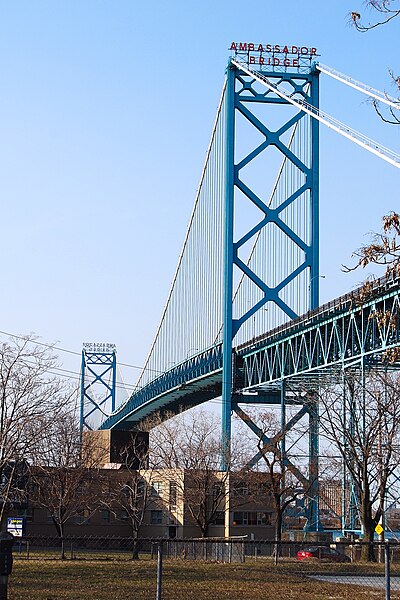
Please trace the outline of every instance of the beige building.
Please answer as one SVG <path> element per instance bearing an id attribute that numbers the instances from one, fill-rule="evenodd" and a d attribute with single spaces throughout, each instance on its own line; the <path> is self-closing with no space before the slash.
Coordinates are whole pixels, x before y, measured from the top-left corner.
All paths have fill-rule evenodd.
<path id="1" fill-rule="evenodd" d="M 133 502 L 137 517 L 142 521 L 138 532 L 140 538 L 168 538 L 221 537 L 226 533 L 232 536 L 246 536 L 250 539 L 274 539 L 274 515 L 265 480 L 266 474 L 247 474 L 245 478 L 239 473 L 208 472 L 177 469 L 145 470 L 134 472 L 119 468 L 100 469 L 90 484 L 90 501 L 83 502 L 81 508 L 77 508 L 65 524 L 65 536 L 117 536 L 130 537 L 132 533 L 130 508 L 115 493 L 116 488 L 123 495 L 125 490 L 131 489 L 133 480 L 139 493 L 137 502 Z M 26 536 L 58 536 L 51 514 L 40 502 L 35 502 L 34 497 L 28 495 L 27 504 L 10 512 L 9 516 L 24 516 L 26 520 Z M 77 496 L 77 502 L 83 498 L 80 492 Z"/>
<path id="2" fill-rule="evenodd" d="M 226 534 L 233 536 L 247 536 L 251 539 L 272 539 L 274 535 L 274 517 L 270 499 L 265 486 L 260 484 L 260 480 L 267 475 L 247 473 L 245 481 L 242 474 L 234 473 L 228 474 L 221 472 L 197 472 L 181 469 L 175 470 L 160 470 L 144 473 L 144 477 L 151 478 L 152 494 L 145 515 L 142 531 L 143 537 L 168 537 L 189 538 L 202 536 L 211 537 L 222 537 Z M 257 480 L 249 483 L 254 474 Z"/>

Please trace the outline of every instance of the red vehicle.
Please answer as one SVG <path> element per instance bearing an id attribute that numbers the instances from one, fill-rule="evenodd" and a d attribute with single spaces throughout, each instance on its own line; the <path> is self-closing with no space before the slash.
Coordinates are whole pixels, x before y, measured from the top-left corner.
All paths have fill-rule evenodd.
<path id="1" fill-rule="evenodd" d="M 311 546 L 303 549 L 297 552 L 297 560 L 317 559 L 322 560 L 334 562 L 351 562 L 350 558 L 334 549 L 327 546 Z"/>

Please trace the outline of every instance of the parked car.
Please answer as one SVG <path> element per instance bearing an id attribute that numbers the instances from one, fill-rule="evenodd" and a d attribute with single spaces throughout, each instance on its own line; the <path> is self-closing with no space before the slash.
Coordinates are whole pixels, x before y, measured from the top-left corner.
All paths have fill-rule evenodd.
<path id="1" fill-rule="evenodd" d="M 317 559 L 335 562 L 351 562 L 351 558 L 346 555 L 341 553 L 334 549 L 327 546 L 311 546 L 303 549 L 297 552 L 297 560 Z"/>

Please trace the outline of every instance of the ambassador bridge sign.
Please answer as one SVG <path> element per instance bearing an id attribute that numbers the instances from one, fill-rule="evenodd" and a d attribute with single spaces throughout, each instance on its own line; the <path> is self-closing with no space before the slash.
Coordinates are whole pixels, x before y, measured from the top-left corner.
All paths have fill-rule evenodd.
<path id="1" fill-rule="evenodd" d="M 302 46 L 282 44 L 258 44 L 246 42 L 231 42 L 230 51 L 236 55 L 240 55 L 241 59 L 245 59 L 248 65 L 258 65 L 263 67 L 282 68 L 299 68 L 308 64 L 319 55 L 317 53 L 317 48 L 308 46 Z"/>

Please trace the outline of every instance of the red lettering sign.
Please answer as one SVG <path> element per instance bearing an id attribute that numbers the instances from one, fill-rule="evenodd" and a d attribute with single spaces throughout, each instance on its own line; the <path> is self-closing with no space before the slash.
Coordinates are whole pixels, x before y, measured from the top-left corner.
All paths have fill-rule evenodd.
<path id="1" fill-rule="evenodd" d="M 230 50 L 241 52 L 251 52 L 283 54 L 297 54 L 313 56 L 317 56 L 317 48 L 313 47 L 290 45 L 292 46 L 286 45 L 282 46 L 278 44 L 274 45 L 268 44 L 257 44 L 246 42 L 231 42 Z"/>
<path id="2" fill-rule="evenodd" d="M 246 59 L 249 65 L 262 65 L 274 67 L 286 68 L 290 67 L 297 68 L 303 67 L 311 63 L 312 58 L 317 56 L 317 48 L 305 46 L 272 44 L 257 44 L 250 42 L 232 42 L 229 50 L 238 53 L 242 53 L 247 55 Z M 276 56 L 282 54 L 282 59 Z"/>

